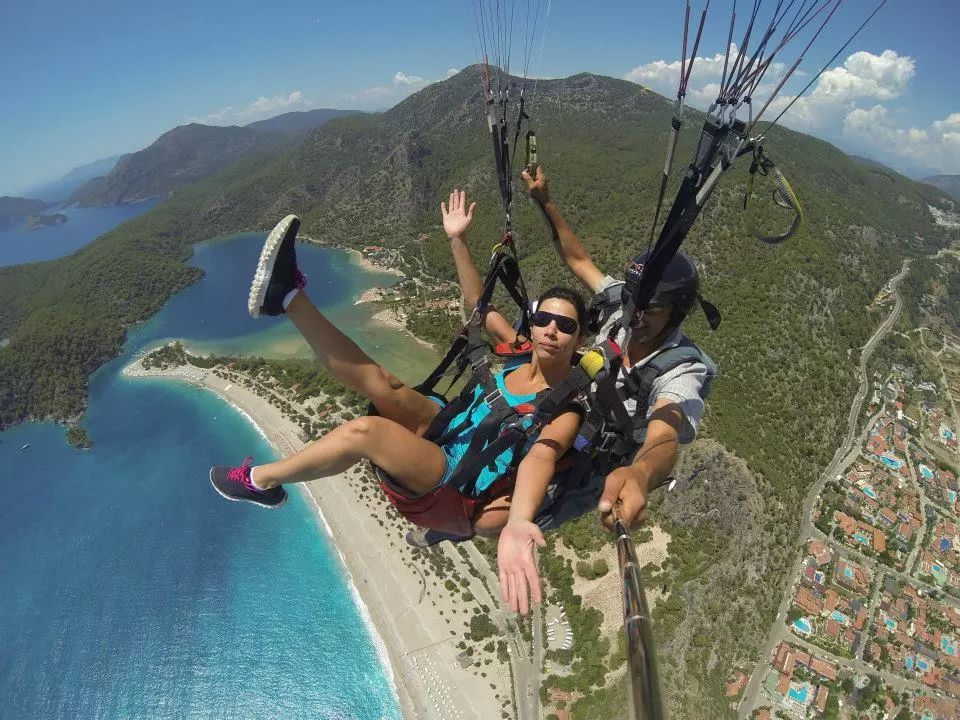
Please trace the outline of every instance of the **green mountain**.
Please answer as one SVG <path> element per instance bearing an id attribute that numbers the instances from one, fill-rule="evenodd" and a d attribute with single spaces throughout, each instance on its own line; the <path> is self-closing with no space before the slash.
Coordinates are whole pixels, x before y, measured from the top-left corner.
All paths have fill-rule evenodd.
<path id="1" fill-rule="evenodd" d="M 48 203 L 42 200 L 5 196 L 0 196 L 0 229 L 12 224 L 16 224 L 48 207 Z"/>
<path id="2" fill-rule="evenodd" d="M 267 119 L 250 123 L 244 126 L 249 129 L 264 132 L 282 133 L 302 135 L 321 126 L 330 120 L 340 117 L 359 114 L 359 111 L 330 109 L 312 109 L 314 110 L 289 112 Z"/>
<path id="3" fill-rule="evenodd" d="M 140 200 L 157 195 L 164 195 L 212 174 L 244 157 L 256 154 L 264 155 L 286 149 L 291 143 L 290 139 L 276 134 L 238 127 L 220 127 L 190 124 L 175 128 L 162 135 L 152 144 L 143 150 L 123 156 L 107 175 L 89 180 L 71 194 L 70 201 L 84 205 L 109 205 Z"/>
<path id="4" fill-rule="evenodd" d="M 748 162 L 728 173 L 685 244 L 704 272 L 704 293 L 723 311 L 723 326 L 711 334 L 701 318 L 691 318 L 688 330 L 720 364 L 701 444 L 683 460 L 684 493 L 657 503 L 655 518 L 672 534 L 671 562 L 656 575 L 670 595 L 654 611 L 666 694 L 673 718 L 718 718 L 731 716 L 722 686 L 730 668 L 755 656 L 787 581 L 782 572 L 792 554 L 804 492 L 831 458 L 845 430 L 847 409 L 855 390 L 854 360 L 881 318 L 864 309 L 906 256 L 927 254 L 959 238 L 934 223 L 929 205 L 944 207 L 951 201 L 937 190 L 882 168 L 861 165 L 828 143 L 777 127 L 768 133 L 767 149 L 791 180 L 805 207 L 807 224 L 791 241 L 774 248 L 750 239 L 741 209 Z M 0 337 L 10 340 L 0 351 L 0 423 L 7 425 L 31 418 L 70 419 L 83 413 L 89 373 L 119 353 L 127 327 L 151 316 L 170 295 L 196 280 L 200 272 L 185 265 L 194 242 L 240 230 L 267 229 L 288 211 L 301 213 L 305 235 L 358 247 L 376 243 L 422 256 L 432 274 L 455 277 L 439 218 L 438 204 L 453 187 L 465 188 L 481 207 L 471 239 L 476 258 L 484 258 L 501 235 L 500 209 L 476 67 L 448 79 L 428 87 L 386 112 L 333 119 L 286 153 L 246 158 L 174 194 L 170 200 L 62 260 L 0 270 Z M 670 123 L 671 102 L 628 81 L 585 74 L 540 83 L 528 106 L 555 197 L 603 269 L 615 275 L 647 242 Z M 574 283 L 555 257 L 537 209 L 518 193 L 513 214 L 516 240 L 530 293 L 560 281 Z M 589 688 L 574 708 L 574 718 L 622 718 L 625 685 L 615 683 L 611 691 Z M 761 186 L 749 218 L 768 230 L 785 227 L 790 220 L 769 202 L 769 187 Z M 690 111 L 677 157 L 691 156 L 701 116 Z M 584 678 L 604 675 L 593 663 Z"/>
<path id="5" fill-rule="evenodd" d="M 934 186 L 946 193 L 956 200 L 960 200 L 960 175 L 938 175 L 923 178 L 921 182 Z"/>

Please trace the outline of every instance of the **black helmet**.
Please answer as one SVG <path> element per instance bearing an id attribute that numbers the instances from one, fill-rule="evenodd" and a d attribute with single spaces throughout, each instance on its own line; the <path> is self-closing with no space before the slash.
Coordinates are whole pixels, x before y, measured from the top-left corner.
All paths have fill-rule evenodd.
<path id="1" fill-rule="evenodd" d="M 652 301 L 675 307 L 679 315 L 686 316 L 696 307 L 699 294 L 699 274 L 694 264 L 686 254 L 678 249 L 665 269 Z M 628 282 L 624 289 L 631 286 L 637 287 L 637 281 L 651 251 L 647 250 L 634 258 L 626 267 L 626 278 Z"/>

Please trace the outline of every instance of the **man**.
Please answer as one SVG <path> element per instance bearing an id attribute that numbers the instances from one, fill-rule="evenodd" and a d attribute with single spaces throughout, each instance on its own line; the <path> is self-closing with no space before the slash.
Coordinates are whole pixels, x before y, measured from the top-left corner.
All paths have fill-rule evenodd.
<path id="1" fill-rule="evenodd" d="M 638 411 L 638 401 L 645 408 L 648 422 L 641 446 L 630 464 L 617 468 L 602 478 L 595 478 L 592 487 L 579 489 L 566 496 L 560 489 L 553 517 L 540 525 L 552 527 L 585 512 L 584 504 L 596 501 L 602 523 L 612 529 L 614 508 L 622 520 L 634 528 L 644 521 L 648 489 L 658 485 L 669 477 L 677 460 L 679 445 L 692 442 L 696 436 L 710 382 L 718 371 L 713 361 L 685 336 L 680 328 L 682 320 L 700 303 L 714 329 L 719 323 L 719 312 L 699 295 L 699 275 L 690 258 L 679 251 L 669 264 L 653 299 L 645 311 L 634 318 L 630 342 L 623 350 L 623 365 L 615 384 L 632 419 Z M 547 178 L 539 166 L 534 179 L 526 169 L 522 174 L 532 198 L 540 204 L 555 229 L 555 248 L 571 271 L 595 296 L 593 306 L 599 313 L 597 344 L 607 340 L 613 327 L 622 317 L 620 293 L 624 283 L 600 271 L 551 198 Z M 686 361 L 667 368 L 653 380 L 646 398 L 636 397 L 638 373 L 659 355 L 670 349 L 681 347 Z M 627 272 L 639 272 L 647 256 L 646 252 L 634 258 Z M 621 329 L 615 340 L 622 344 L 626 333 Z"/>

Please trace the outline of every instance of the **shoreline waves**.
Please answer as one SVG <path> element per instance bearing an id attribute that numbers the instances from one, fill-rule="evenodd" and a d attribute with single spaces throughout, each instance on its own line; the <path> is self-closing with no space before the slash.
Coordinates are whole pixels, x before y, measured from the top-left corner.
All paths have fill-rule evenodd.
<path id="1" fill-rule="evenodd" d="M 336 549 L 354 600 L 370 634 L 404 718 L 420 720 L 483 720 L 500 716 L 501 702 L 489 682 L 499 674 L 493 665 L 486 665 L 484 675 L 458 665 L 456 643 L 462 639 L 467 622 L 459 623 L 458 612 L 470 617 L 467 603 L 446 591 L 440 579 L 432 576 L 429 588 L 417 565 L 422 563 L 402 539 L 409 524 L 393 519 L 384 512 L 386 501 L 376 487 L 372 501 L 364 490 L 371 487 L 359 465 L 339 475 L 303 484 L 302 491 L 308 494 L 326 538 Z M 138 358 L 121 371 L 126 378 L 150 378 L 185 382 L 211 391 L 243 415 L 281 456 L 295 453 L 306 445 L 300 438 L 300 428 L 252 390 L 219 377 L 210 370 L 189 365 L 165 369 L 145 369 Z M 500 668 L 508 687 L 509 669 Z"/>

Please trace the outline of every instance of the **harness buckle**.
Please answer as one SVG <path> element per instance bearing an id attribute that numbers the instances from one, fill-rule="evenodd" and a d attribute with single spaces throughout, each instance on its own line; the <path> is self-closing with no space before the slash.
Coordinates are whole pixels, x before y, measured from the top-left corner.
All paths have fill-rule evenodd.
<path id="1" fill-rule="evenodd" d="M 504 432 L 508 432 L 511 430 L 518 430 L 528 435 L 535 425 L 535 412 L 530 412 L 519 417 L 514 421 L 504 426 Z"/>
<path id="2" fill-rule="evenodd" d="M 503 399 L 503 392 L 498 388 L 484 396 L 483 401 L 490 409 L 493 409 L 496 402 Z"/>
<path id="3" fill-rule="evenodd" d="M 619 439 L 619 434 L 614 431 L 606 431 L 602 433 L 602 438 L 597 449 L 600 452 L 606 452 L 612 450 Z"/>

